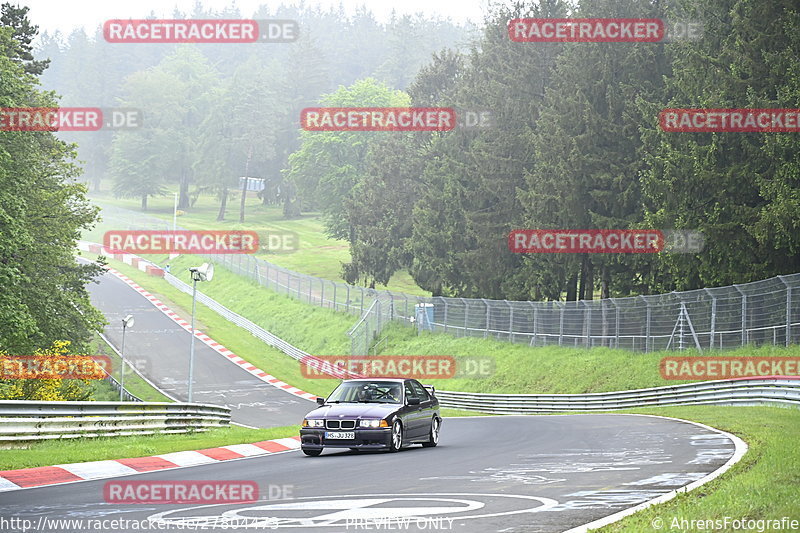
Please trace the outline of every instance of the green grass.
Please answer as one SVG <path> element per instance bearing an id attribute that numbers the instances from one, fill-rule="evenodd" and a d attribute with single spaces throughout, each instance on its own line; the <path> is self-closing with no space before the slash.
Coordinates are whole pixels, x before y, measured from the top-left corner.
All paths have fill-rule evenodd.
<path id="1" fill-rule="evenodd" d="M 260 233 L 270 231 L 285 231 L 297 233 L 300 248 L 292 253 L 282 252 L 265 253 L 256 255 L 284 268 L 329 280 L 341 281 L 341 265 L 351 260 L 348 241 L 333 239 L 326 236 L 322 218 L 318 213 L 306 214 L 298 219 L 284 219 L 281 206 L 264 206 L 254 194 L 246 199 L 246 223 L 239 223 L 239 197 L 237 192 L 235 197 L 229 199 L 226 220 L 221 222 L 216 220 L 220 202 L 212 195 L 201 196 L 191 209 L 178 217 L 178 225 L 189 230 L 252 230 Z M 388 285 L 376 285 L 376 289 L 386 289 L 418 295 L 431 295 L 418 287 L 407 271 L 400 271 L 393 276 Z M 141 212 L 139 199 L 115 199 L 107 189 L 90 193 L 90 197 L 97 205 L 118 207 Z M 173 190 L 167 196 L 151 198 L 148 203 L 148 209 L 144 214 L 164 219 L 171 223 L 173 219 Z M 87 233 L 85 238 L 92 237 L 101 243 L 103 231 L 111 228 L 102 224 L 94 231 Z"/>
<path id="2" fill-rule="evenodd" d="M 415 330 L 391 323 L 381 334 L 386 338 L 380 345 L 380 354 L 405 355 L 420 354 L 491 357 L 495 364 L 495 371 L 489 378 L 435 380 L 436 387 L 445 390 L 496 393 L 562 393 L 573 394 L 615 391 L 689 383 L 681 380 L 664 380 L 659 373 L 659 364 L 662 358 L 677 355 L 673 350 L 645 353 L 599 347 L 594 348 L 549 346 L 532 348 L 523 344 L 513 344 L 506 341 L 469 337 L 454 337 L 446 334 L 425 332 L 418 336 Z M 772 346 L 755 347 L 749 346 L 725 352 L 725 356 L 800 357 L 800 346 L 794 345 L 788 348 Z M 687 350 L 681 355 L 694 355 L 697 351 Z"/>
<path id="3" fill-rule="evenodd" d="M 800 453 L 797 444 L 800 439 L 800 410 L 791 408 L 754 407 L 687 406 L 629 411 L 693 420 L 729 432 L 743 439 L 750 448 L 741 460 L 722 476 L 688 493 L 682 493 L 669 502 L 650 507 L 620 521 L 598 530 L 605 533 L 618 532 L 656 532 L 652 522 L 659 517 L 665 525 L 660 531 L 687 531 L 680 527 L 673 529 L 669 527 L 674 519 L 700 520 L 721 519 L 727 516 L 733 519 L 779 519 L 784 516 L 800 520 L 800 508 L 797 497 L 800 492 Z"/>
<path id="4" fill-rule="evenodd" d="M 119 393 L 115 391 L 110 383 L 104 380 L 93 380 L 89 383 L 92 390 L 91 401 L 118 401 L 119 397 Z"/>
<path id="5" fill-rule="evenodd" d="M 126 366 L 124 386 L 130 393 L 146 402 L 168 402 L 172 401 L 153 387 L 130 368 L 128 360 Z M 115 379 L 120 380 L 121 361 L 119 356 L 97 335 L 92 342 L 92 353 L 100 355 L 106 355 L 111 359 L 112 375 Z M 94 399 L 98 401 L 119 401 L 119 393 L 112 388 L 111 384 L 105 381 L 97 381 L 95 386 L 99 389 L 96 393 Z"/>
<path id="6" fill-rule="evenodd" d="M 235 275 L 219 267 L 212 282 L 197 284 L 200 290 L 219 301 L 224 300 L 226 306 L 296 346 L 303 346 L 307 352 L 318 354 L 346 354 L 349 348 L 349 341 L 345 334 L 355 320 L 354 316 L 321 308 L 308 306 L 290 298 L 259 287 L 255 283 Z M 329 394 L 337 384 L 338 380 L 306 378 L 302 375 L 299 362 L 262 342 L 245 330 L 224 319 L 215 312 L 197 303 L 196 327 L 254 365 L 282 380 L 306 391 L 323 396 Z M 190 320 L 191 296 L 176 289 L 161 278 L 153 277 L 118 261 L 110 260 L 109 264 L 144 287 L 186 320 Z M 187 267 L 196 263 L 192 256 L 183 256 L 172 262 L 172 273 L 189 282 Z"/>
<path id="7" fill-rule="evenodd" d="M 604 392 L 680 384 L 687 381 L 663 380 L 659 373 L 659 363 L 662 357 L 674 356 L 676 352 L 641 353 L 609 348 L 533 347 L 496 340 L 426 332 L 417 336 L 416 330 L 392 323 L 381 334 L 384 338 L 380 345 L 380 355 L 450 355 L 458 358 L 466 356 L 489 356 L 494 362 L 494 373 L 486 378 L 429 380 L 438 389 L 474 392 L 515 393 L 577 393 Z M 356 320 L 355 316 L 305 304 L 262 287 L 223 268 L 218 268 L 213 282 L 199 284 L 199 289 L 227 307 L 301 349 L 314 355 L 341 355 L 349 353 L 349 341 L 346 333 Z M 199 328 L 248 361 L 288 383 L 318 395 L 326 395 L 335 384 L 334 380 L 310 379 L 302 376 L 297 362 L 263 343 L 202 305 L 198 305 Z M 150 276 L 111 259 L 111 264 L 155 294 L 186 319 L 192 298 L 176 290 L 162 279 Z M 771 346 L 742 348 L 725 352 L 729 356 L 800 356 L 800 345 L 787 348 Z M 198 263 L 191 256 L 182 256 L 171 263 L 173 273 L 188 282 L 186 267 Z"/>
<path id="8" fill-rule="evenodd" d="M 119 437 L 64 439 L 32 444 L 26 449 L 12 449 L 0 450 L 0 470 L 9 470 L 51 465 L 91 461 L 140 457 L 182 451 L 261 441 L 295 436 L 299 434 L 299 426 L 289 426 L 265 429 L 249 429 L 237 426 L 231 426 L 200 433 L 163 435 Z"/>
<path id="9" fill-rule="evenodd" d="M 723 517 L 765 519 L 786 516 L 797 518 L 796 494 L 800 491 L 800 456 L 796 444 L 800 435 L 800 410 L 763 407 L 689 406 L 629 411 L 694 420 L 736 434 L 750 445 L 749 453 L 726 474 L 693 492 L 639 513 L 602 531 L 655 531 L 651 521 L 658 516 L 669 526 L 673 518 L 704 519 Z M 416 335 L 415 331 L 391 324 L 382 334 L 381 354 L 488 355 L 495 360 L 495 374 L 485 379 L 438 380 L 433 383 L 438 389 L 483 392 L 554 393 L 581 393 L 631 389 L 682 383 L 662 380 L 658 372 L 659 359 L 676 352 L 637 353 L 603 348 L 591 349 L 559 347 L 533 348 L 490 339 L 460 338 L 439 334 Z M 352 316 L 313 307 L 273 293 L 220 268 L 218 277 L 202 289 L 222 303 L 303 349 L 317 355 L 346 353 L 345 331 L 355 322 Z M 299 373 L 296 362 L 250 337 L 202 306 L 198 306 L 208 333 L 216 339 L 215 330 L 227 337 L 218 339 L 241 356 L 286 381 L 322 396 L 336 381 L 298 379 Z M 189 298 L 178 293 L 165 282 L 129 268 L 119 268 L 148 289 L 188 308 Z M 769 346 L 758 348 L 750 346 L 724 353 L 733 356 L 798 356 L 799 346 L 787 348 Z M 443 409 L 445 416 L 473 416 L 479 413 Z"/>

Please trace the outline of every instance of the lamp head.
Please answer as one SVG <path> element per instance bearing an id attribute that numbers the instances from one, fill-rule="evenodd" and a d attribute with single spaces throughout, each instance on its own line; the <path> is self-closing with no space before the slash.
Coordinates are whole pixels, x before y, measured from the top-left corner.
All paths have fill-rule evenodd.
<path id="1" fill-rule="evenodd" d="M 199 267 L 194 267 L 188 268 L 192 274 L 193 280 L 198 281 L 209 281 L 213 280 L 214 268 L 213 264 L 208 263 L 204 263 Z"/>

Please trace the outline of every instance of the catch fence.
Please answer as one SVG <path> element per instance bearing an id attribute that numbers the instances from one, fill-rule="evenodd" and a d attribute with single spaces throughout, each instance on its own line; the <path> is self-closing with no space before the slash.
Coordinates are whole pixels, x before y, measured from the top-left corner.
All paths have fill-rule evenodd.
<path id="1" fill-rule="evenodd" d="M 365 355 L 383 328 L 393 322 L 436 333 L 496 339 L 536 346 L 610 347 L 641 351 L 732 348 L 749 344 L 787 345 L 800 341 L 800 274 L 781 276 L 745 284 L 655 295 L 570 302 L 539 302 L 417 296 L 356 286 L 294 272 L 259 258 L 243 254 L 204 255 L 205 260 L 216 263 L 265 287 L 309 304 L 358 315 L 359 319 L 349 333 L 352 355 Z M 172 229 L 172 225 L 165 220 L 118 208 L 103 208 L 104 222 L 94 231 L 117 230 Z M 102 233 L 95 233 L 94 240 L 102 243 Z"/>

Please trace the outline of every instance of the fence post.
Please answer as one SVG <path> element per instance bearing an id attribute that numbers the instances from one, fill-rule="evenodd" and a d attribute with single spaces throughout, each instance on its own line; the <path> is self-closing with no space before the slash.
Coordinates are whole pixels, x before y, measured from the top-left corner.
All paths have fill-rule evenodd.
<path id="1" fill-rule="evenodd" d="M 337 283 L 333 281 L 332 280 L 333 288 L 333 307 L 335 312 L 337 310 L 336 291 L 337 287 Z"/>
<path id="2" fill-rule="evenodd" d="M 484 338 L 488 338 L 488 334 L 490 319 L 490 307 L 486 300 L 486 299 L 481 298 L 483 299 L 481 299 L 486 307 L 486 311 L 485 324 L 486 326 L 484 332 Z"/>
<path id="3" fill-rule="evenodd" d="M 612 297 L 611 301 L 614 306 L 615 310 L 615 348 L 619 349 L 620 331 L 620 311 L 619 307 Z"/>
<path id="4" fill-rule="evenodd" d="M 713 349 L 715 344 L 716 324 L 716 318 L 717 300 L 715 296 L 706 287 L 705 292 L 710 295 L 712 299 L 711 308 L 710 340 L 709 349 Z"/>
<path id="5" fill-rule="evenodd" d="M 559 302 L 561 305 L 560 315 L 559 328 L 559 346 L 562 346 L 563 342 L 564 319 L 564 314 L 566 302 Z"/>
<path id="6" fill-rule="evenodd" d="M 535 346 L 537 339 L 538 315 L 538 305 L 530 300 L 529 303 L 533 308 L 534 312 L 533 319 L 533 334 L 531 342 L 531 346 Z"/>
<path id="7" fill-rule="evenodd" d="M 780 280 L 785 286 L 787 291 L 786 308 L 786 324 L 785 328 L 786 332 L 785 346 L 787 347 L 790 345 L 791 333 L 791 316 L 792 294 L 792 287 L 784 280 L 784 276 L 777 276 Z"/>
<path id="8" fill-rule="evenodd" d="M 742 331 L 742 346 L 746 346 L 747 335 L 746 324 L 747 298 L 743 291 L 739 289 L 738 285 L 734 284 L 733 286 L 740 294 L 742 298 L 742 311 L 741 309 L 742 319 L 741 325 Z"/>
<path id="9" fill-rule="evenodd" d="M 510 342 L 514 343 L 514 326 L 513 322 L 514 314 L 514 309 L 512 304 L 508 300 L 504 300 L 509 307 L 510 311 L 509 324 L 509 338 Z"/>
<path id="10" fill-rule="evenodd" d="M 467 336 L 468 318 L 468 304 L 467 302 L 464 298 L 460 298 L 461 300 L 464 304 L 464 336 Z"/>
<path id="11" fill-rule="evenodd" d="M 792 287 L 787 287 L 786 323 L 786 347 L 790 346 L 791 332 L 791 316 L 792 294 Z"/>
<path id="12" fill-rule="evenodd" d="M 444 331 L 446 334 L 447 330 L 448 314 L 448 309 L 447 300 L 444 298 L 440 298 L 440 299 L 444 304 L 443 325 Z"/>
<path id="13" fill-rule="evenodd" d="M 645 344 L 645 352 L 648 353 L 650 347 L 651 325 L 651 311 L 650 304 L 643 294 L 641 297 L 644 301 L 646 305 L 646 321 Z"/>
<path id="14" fill-rule="evenodd" d="M 590 305 L 586 301 L 582 301 L 583 305 L 586 310 L 586 323 L 587 327 L 586 344 L 587 348 L 591 348 L 591 324 L 592 310 Z"/>

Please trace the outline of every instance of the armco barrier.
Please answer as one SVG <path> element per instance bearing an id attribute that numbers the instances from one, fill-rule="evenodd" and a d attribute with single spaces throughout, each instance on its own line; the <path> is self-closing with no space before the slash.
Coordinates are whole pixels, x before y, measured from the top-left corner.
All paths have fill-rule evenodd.
<path id="1" fill-rule="evenodd" d="M 228 407 L 205 404 L 133 402 L 94 402 L 5 400 L 0 402 L 0 442 L 13 442 L 85 437 L 100 437 L 196 432 L 202 432 L 212 428 L 227 426 L 230 422 L 231 414 Z"/>
<path id="2" fill-rule="evenodd" d="M 722 380 L 617 392 L 578 394 L 493 394 L 458 392 L 438 390 L 434 393 L 443 407 L 497 414 L 526 414 L 577 411 L 602 411 L 646 407 L 706 404 L 727 405 L 772 405 L 800 407 L 800 379 L 785 377 Z"/>

